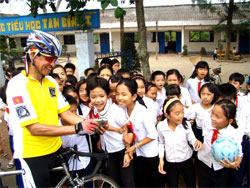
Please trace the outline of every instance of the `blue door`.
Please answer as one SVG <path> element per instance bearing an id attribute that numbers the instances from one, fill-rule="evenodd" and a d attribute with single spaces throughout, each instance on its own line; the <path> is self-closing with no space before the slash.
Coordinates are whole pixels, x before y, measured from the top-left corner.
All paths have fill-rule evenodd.
<path id="1" fill-rule="evenodd" d="M 243 32 L 240 32 L 239 37 L 239 49 L 238 47 L 239 54 L 249 54 L 250 50 L 249 44 L 250 42 L 250 34 L 249 30 L 247 30 Z"/>
<path id="2" fill-rule="evenodd" d="M 165 37 L 164 32 L 158 32 L 158 36 L 159 48 L 159 53 L 165 53 Z"/>
<path id="3" fill-rule="evenodd" d="M 109 34 L 103 33 L 105 34 L 100 34 L 100 41 L 101 53 L 109 53 L 110 51 L 109 38 Z"/>
<path id="4" fill-rule="evenodd" d="M 181 32 L 176 32 L 176 53 L 182 52 L 181 51 L 181 47 L 182 49 L 181 45 L 182 41 L 181 43 Z"/>

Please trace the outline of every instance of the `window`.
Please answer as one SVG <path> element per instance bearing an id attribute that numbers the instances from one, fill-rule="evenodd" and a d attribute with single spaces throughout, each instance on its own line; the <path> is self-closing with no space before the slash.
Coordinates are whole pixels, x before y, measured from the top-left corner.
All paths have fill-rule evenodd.
<path id="1" fill-rule="evenodd" d="M 192 42 L 213 42 L 214 40 L 214 32 L 212 31 L 190 31 L 189 34 L 189 41 Z"/>
<path id="2" fill-rule="evenodd" d="M 12 49 L 17 47 L 16 43 L 16 39 L 14 38 L 9 38 L 9 45 L 11 49 Z"/>
<path id="3" fill-rule="evenodd" d="M 231 37 L 231 42 L 236 42 L 237 40 L 237 33 L 236 32 L 232 32 Z M 226 42 L 226 38 L 227 36 L 226 32 L 222 32 L 222 42 Z"/>
<path id="4" fill-rule="evenodd" d="M 152 43 L 156 42 L 156 32 L 151 32 L 151 41 Z"/>
<path id="5" fill-rule="evenodd" d="M 21 47 L 26 47 L 26 45 L 27 37 L 23 38 L 21 38 Z"/>
<path id="6" fill-rule="evenodd" d="M 95 33 L 94 36 L 94 44 L 98 44 L 99 42 L 99 35 Z"/>
<path id="7" fill-rule="evenodd" d="M 164 33 L 165 37 L 165 41 L 176 41 L 176 32 L 174 32 L 170 31 L 169 33 L 169 31 Z"/>
<path id="8" fill-rule="evenodd" d="M 73 35 L 65 35 L 63 36 L 64 40 L 64 44 L 66 45 L 75 44 L 75 36 Z"/>

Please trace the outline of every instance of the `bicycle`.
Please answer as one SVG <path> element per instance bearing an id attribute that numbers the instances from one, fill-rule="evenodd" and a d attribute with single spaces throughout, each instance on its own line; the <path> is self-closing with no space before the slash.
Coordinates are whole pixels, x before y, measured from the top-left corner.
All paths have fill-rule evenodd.
<path id="1" fill-rule="evenodd" d="M 103 160 L 107 158 L 108 158 L 108 156 L 107 152 L 101 153 L 86 153 L 77 151 L 73 148 L 67 148 L 66 151 L 65 151 L 58 155 L 58 157 L 61 162 L 62 167 L 58 167 L 51 170 L 54 171 L 63 170 L 65 174 L 65 175 L 57 185 L 56 188 L 62 187 L 63 185 L 67 184 L 68 187 L 78 188 L 79 187 L 84 187 L 84 183 L 85 184 L 89 182 L 93 182 L 93 187 L 100 187 L 100 188 L 104 187 L 117 188 L 119 187 L 116 182 L 109 177 L 105 175 L 101 174 L 97 174 L 97 173 L 101 166 Z M 83 177 L 78 177 L 73 178 L 70 172 L 69 173 L 66 157 L 74 154 L 78 156 L 79 156 L 95 158 L 97 162 L 97 163 L 92 173 Z M 2 176 L 11 175 L 15 175 L 22 174 L 24 170 L 16 170 L 14 171 L 0 172 L 0 177 Z"/>

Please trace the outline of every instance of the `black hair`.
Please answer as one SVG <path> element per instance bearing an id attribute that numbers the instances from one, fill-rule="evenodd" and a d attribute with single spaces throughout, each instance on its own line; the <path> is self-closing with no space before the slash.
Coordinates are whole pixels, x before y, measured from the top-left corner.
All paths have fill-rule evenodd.
<path id="1" fill-rule="evenodd" d="M 111 75 L 111 77 L 109 79 L 109 83 L 118 83 L 120 80 L 121 79 L 116 76 L 118 75 Z"/>
<path id="2" fill-rule="evenodd" d="M 62 65 L 58 64 L 56 65 L 51 69 L 51 73 L 53 73 L 53 71 L 57 68 L 62 68 L 64 71 L 66 75 L 66 70 L 65 69 Z"/>
<path id="3" fill-rule="evenodd" d="M 67 79 L 66 82 L 68 82 L 72 85 L 75 86 L 77 83 L 77 78 L 73 75 L 67 75 Z"/>
<path id="4" fill-rule="evenodd" d="M 124 85 L 128 88 L 129 91 L 132 95 L 137 94 L 138 85 L 137 85 L 136 81 L 130 78 L 124 78 L 120 80 L 117 86 L 118 88 L 118 86 L 123 84 Z M 138 94 L 136 99 L 139 103 L 147 108 L 147 107 L 144 102 L 142 98 L 141 98 Z"/>
<path id="5" fill-rule="evenodd" d="M 113 70 L 110 65 L 104 64 L 106 65 L 101 66 L 98 71 L 98 75 L 100 75 L 101 71 L 105 69 L 109 69 L 111 72 L 111 74 L 113 74 Z"/>
<path id="6" fill-rule="evenodd" d="M 11 77 L 13 72 L 14 72 L 15 68 L 14 67 L 10 67 L 6 69 L 5 73 L 8 79 L 9 78 Z"/>
<path id="7" fill-rule="evenodd" d="M 173 85 L 168 85 L 166 89 L 166 96 L 173 95 L 177 95 L 179 97 L 181 94 L 180 86 L 176 84 L 171 84 Z"/>
<path id="8" fill-rule="evenodd" d="M 81 86 L 82 85 L 88 82 L 87 81 L 86 79 L 84 79 L 80 80 L 77 84 L 77 90 L 79 93 L 79 89 Z"/>
<path id="9" fill-rule="evenodd" d="M 224 84 L 219 85 L 218 90 L 219 88 L 219 93 L 220 97 L 222 97 L 224 99 L 232 99 L 236 100 L 237 95 L 237 91 L 235 87 L 232 85 L 228 83 L 224 83 Z"/>
<path id="10" fill-rule="evenodd" d="M 89 75 L 87 78 L 87 80 L 94 79 L 92 78 L 98 77 L 98 73 L 94 72 L 90 74 Z"/>
<path id="11" fill-rule="evenodd" d="M 22 71 L 19 69 L 15 69 L 12 73 L 12 78 L 20 73 Z"/>
<path id="12" fill-rule="evenodd" d="M 163 110 L 162 121 L 166 118 L 164 114 L 167 113 L 169 116 L 171 111 L 171 110 L 175 105 L 179 103 L 180 104 L 182 105 L 181 101 L 179 100 L 174 101 L 168 105 L 168 108 L 167 106 L 165 113 L 164 110 L 165 108 L 164 107 L 167 102 L 171 99 L 173 98 L 167 98 L 164 102 L 163 106 Z M 183 118 L 182 124 L 185 130 L 186 128 L 187 130 L 188 126 L 186 120 L 186 118 Z"/>
<path id="13" fill-rule="evenodd" d="M 67 67 L 68 68 L 72 69 L 74 74 L 76 67 L 73 63 L 67 63 L 67 65 L 66 63 L 64 67 L 66 71 Z"/>
<path id="14" fill-rule="evenodd" d="M 109 84 L 107 80 L 103 78 L 99 77 L 94 77 L 91 79 L 87 79 L 87 85 L 86 89 L 88 97 L 90 95 L 90 91 L 98 87 L 102 88 L 105 92 L 107 95 L 108 96 L 110 92 Z"/>
<path id="15" fill-rule="evenodd" d="M 106 57 L 107 58 L 103 58 L 100 63 L 100 67 L 104 66 L 102 65 L 107 65 L 112 66 L 112 62 L 111 59 Z"/>
<path id="16" fill-rule="evenodd" d="M 87 75 L 90 70 L 94 71 L 94 68 L 91 67 L 84 70 L 84 75 L 87 76 Z"/>
<path id="17" fill-rule="evenodd" d="M 221 100 L 216 102 L 215 105 L 217 105 L 221 106 L 222 110 L 223 108 L 224 114 L 228 120 L 231 119 L 233 119 L 233 122 L 231 124 L 234 128 L 238 128 L 238 126 L 235 119 L 236 113 L 236 105 L 234 103 L 227 99 L 223 99 Z"/>
<path id="18" fill-rule="evenodd" d="M 150 89 L 150 88 L 154 87 L 158 88 L 157 87 L 154 83 L 150 82 L 147 82 L 145 86 L 146 91 L 144 92 L 147 93 Z"/>
<path id="19" fill-rule="evenodd" d="M 78 96 L 78 93 L 76 88 L 72 85 L 65 85 L 63 88 L 62 94 L 64 95 L 69 93 L 68 92 L 72 91 L 76 93 L 77 93 Z"/>
<path id="20" fill-rule="evenodd" d="M 131 73 L 129 69 L 125 68 L 120 68 L 117 72 L 116 74 L 120 79 L 124 77 L 121 75 L 128 74 L 131 76 Z"/>
<path id="21" fill-rule="evenodd" d="M 121 63 L 116 59 L 112 59 L 112 66 L 117 63 Z"/>
<path id="22" fill-rule="evenodd" d="M 151 81 L 154 81 L 156 76 L 161 75 L 162 75 L 165 80 L 165 73 L 164 72 L 157 70 L 159 71 L 154 71 L 151 75 Z"/>
<path id="23" fill-rule="evenodd" d="M 66 94 L 64 94 L 64 96 L 67 101 L 70 105 L 75 105 L 73 104 L 77 105 L 77 101 L 76 100 L 73 96 Z"/>
<path id="24" fill-rule="evenodd" d="M 54 73 L 50 73 L 49 75 L 55 79 L 56 79 L 56 78 L 60 80 L 60 78 L 58 74 Z"/>
<path id="25" fill-rule="evenodd" d="M 185 81 L 184 80 L 183 77 L 177 69 L 171 69 L 167 71 L 166 74 L 166 78 L 167 80 L 168 76 L 173 75 L 173 74 L 177 76 L 177 79 L 181 82 Z"/>
<path id="26" fill-rule="evenodd" d="M 211 83 L 206 83 L 203 85 L 202 86 L 199 92 L 199 96 L 201 99 L 201 93 L 203 89 L 203 88 L 207 88 L 209 91 L 210 92 L 214 94 L 214 97 L 211 103 L 212 104 L 213 104 L 218 100 L 219 96 L 219 92 L 218 88 L 215 84 Z"/>
<path id="27" fill-rule="evenodd" d="M 197 70 L 200 68 L 204 68 L 208 70 L 208 72 L 204 79 L 205 82 L 209 82 L 210 80 L 209 70 L 209 66 L 207 62 L 203 61 L 199 61 L 196 65 L 194 70 L 191 76 L 190 77 L 190 78 L 194 78 L 197 77 Z"/>
<path id="28" fill-rule="evenodd" d="M 144 84 L 145 87 L 146 85 L 146 81 L 144 77 L 140 74 L 136 74 L 132 76 L 131 79 L 135 80 L 139 79 L 137 80 L 142 80 Z"/>
<path id="29" fill-rule="evenodd" d="M 239 82 L 241 86 L 244 82 L 245 80 L 245 79 L 243 75 L 237 72 L 233 73 L 232 73 L 229 78 L 229 81 L 234 81 L 232 80 Z"/>

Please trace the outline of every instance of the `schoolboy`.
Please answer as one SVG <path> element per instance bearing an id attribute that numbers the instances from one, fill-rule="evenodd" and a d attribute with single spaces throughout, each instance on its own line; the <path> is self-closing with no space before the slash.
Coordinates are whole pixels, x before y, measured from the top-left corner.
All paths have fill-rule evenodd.
<path id="1" fill-rule="evenodd" d="M 74 75 L 76 67 L 75 66 L 73 63 L 67 63 L 64 67 L 67 75 Z"/>
<path id="2" fill-rule="evenodd" d="M 90 67 L 90 68 L 85 69 L 84 73 L 86 80 L 90 74 L 94 72 L 94 68 Z"/>
<path id="3" fill-rule="evenodd" d="M 156 101 L 159 105 L 162 110 L 162 108 L 163 104 L 166 98 L 166 90 L 164 86 L 165 84 L 165 73 L 161 71 L 156 71 L 152 73 L 151 78 L 152 83 L 153 83 L 156 85 L 157 89 L 157 96 Z"/>
<path id="4" fill-rule="evenodd" d="M 131 77 L 131 73 L 129 69 L 124 68 L 120 68 L 117 72 L 116 74 L 119 79 L 124 78 L 130 78 Z"/>
<path id="5" fill-rule="evenodd" d="M 241 74 L 237 72 L 233 73 L 232 73 L 229 78 L 229 83 L 233 85 L 237 90 L 237 95 L 240 96 L 244 96 L 244 93 L 239 90 L 242 88 L 242 87 L 245 80 L 244 76 Z"/>

